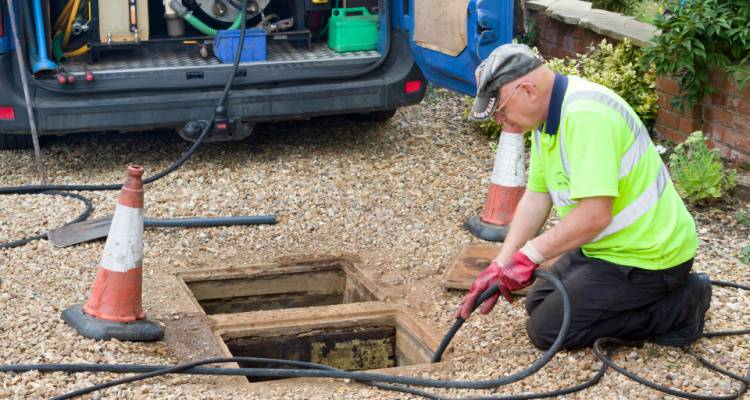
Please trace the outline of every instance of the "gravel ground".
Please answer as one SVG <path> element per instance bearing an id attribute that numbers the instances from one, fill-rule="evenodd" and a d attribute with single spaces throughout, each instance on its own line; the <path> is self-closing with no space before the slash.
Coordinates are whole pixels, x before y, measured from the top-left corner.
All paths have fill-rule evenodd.
<path id="1" fill-rule="evenodd" d="M 364 124 L 336 118 L 258 126 L 256 134 L 243 142 L 205 145 L 183 168 L 146 188 L 146 215 L 153 218 L 278 213 L 280 224 L 273 226 L 212 228 L 197 230 L 146 230 L 144 253 L 144 306 L 153 320 L 168 321 L 187 307 L 176 300 L 174 273 L 196 269 L 247 265 L 291 256 L 357 254 L 366 273 L 380 284 L 391 286 L 398 298 L 441 335 L 451 326 L 451 315 L 463 292 L 444 290 L 440 279 L 452 258 L 466 242 L 477 242 L 460 227 L 464 219 L 481 211 L 494 159 L 487 139 L 463 118 L 465 99 L 441 90 L 431 90 L 423 104 L 400 110 L 392 120 L 381 124 Z M 58 317 L 63 309 L 87 300 L 102 250 L 103 241 L 58 250 L 44 240 L 19 248 L 0 251 L 0 328 L 0 358 L 3 364 L 30 363 L 175 363 L 186 360 L 165 343 L 99 342 L 82 338 Z M 127 163 L 142 163 L 149 174 L 162 170 L 188 146 L 174 134 L 141 133 L 128 135 L 78 135 L 47 140 L 45 154 L 49 177 L 55 183 L 121 183 Z M 486 379 L 508 374 L 528 365 L 541 355 L 525 337 L 525 313 L 520 302 L 499 305 L 491 316 L 470 319 L 454 341 L 455 352 L 446 366 L 419 369 L 418 375 L 458 379 Z M 92 398 L 185 399 L 268 399 L 275 398 L 314 399 L 410 398 L 352 384 L 320 380 L 304 383 L 273 382 L 240 387 L 223 378 L 171 376 L 97 392 Z M 736 260 L 738 250 L 749 243 L 750 228 L 737 222 L 736 211 L 750 212 L 748 204 L 736 203 L 718 210 L 694 210 L 702 242 L 695 269 L 708 272 L 713 278 L 750 284 L 750 268 Z M 641 349 L 620 349 L 614 357 L 622 366 L 662 384 L 700 394 L 727 395 L 740 385 L 706 369 L 682 351 L 647 344 Z M 84 208 L 76 200 L 47 196 L 0 196 L 0 242 L 61 225 L 77 216 Z M 558 353 L 544 369 L 527 379 L 495 391 L 444 391 L 440 393 L 458 396 L 547 391 L 574 385 L 593 375 L 600 365 L 591 350 Z M 44 398 L 118 377 L 106 374 L 30 373 L 0 375 L 0 398 Z M 750 328 L 750 294 L 716 288 L 706 330 Z M 694 347 L 699 353 L 737 373 L 746 375 L 750 354 L 748 336 L 701 339 Z M 565 397 L 571 399 L 658 399 L 664 396 L 609 370 L 597 386 Z M 0 185 L 17 185 L 35 182 L 32 152 L 0 152 L 0 165 L 5 166 Z M 87 193 L 95 204 L 94 218 L 113 213 L 117 192 Z"/>

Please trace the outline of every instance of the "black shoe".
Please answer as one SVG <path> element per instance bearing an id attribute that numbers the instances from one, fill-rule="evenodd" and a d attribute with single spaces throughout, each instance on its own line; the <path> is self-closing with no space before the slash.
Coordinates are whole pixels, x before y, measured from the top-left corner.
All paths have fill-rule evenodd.
<path id="1" fill-rule="evenodd" d="M 710 307 L 712 292 L 711 282 L 707 274 L 703 273 L 690 273 L 686 284 L 686 290 L 690 291 L 691 296 L 694 300 L 689 303 L 690 311 L 690 316 L 688 320 L 670 331 L 658 336 L 654 337 L 654 343 L 661 345 L 679 347 L 687 346 L 694 342 L 702 335 L 705 321 L 705 313 Z"/>

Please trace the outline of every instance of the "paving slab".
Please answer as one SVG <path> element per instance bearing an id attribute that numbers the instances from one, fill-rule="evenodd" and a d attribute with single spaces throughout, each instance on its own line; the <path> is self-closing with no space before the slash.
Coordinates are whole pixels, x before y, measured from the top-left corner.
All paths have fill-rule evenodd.
<path id="1" fill-rule="evenodd" d="M 544 11 L 551 5 L 557 2 L 563 0 L 529 0 L 527 3 L 527 7 L 532 10 L 535 10 Z"/>
<path id="2" fill-rule="evenodd" d="M 590 2 L 575 0 L 562 0 L 550 5 L 545 12 L 550 17 L 572 25 L 577 25 L 581 19 L 586 16 L 591 12 L 592 6 Z"/>
<path id="3" fill-rule="evenodd" d="M 739 172 L 736 179 L 737 181 L 737 186 L 735 189 L 736 194 L 740 199 L 745 201 L 750 202 L 750 172 Z"/>
<path id="4" fill-rule="evenodd" d="M 653 37 L 658 33 L 658 29 L 652 25 L 641 22 L 634 19 L 629 21 L 628 21 L 622 26 L 614 26 L 608 35 L 618 40 L 622 40 L 626 38 L 630 38 L 634 44 L 640 47 L 644 47 L 649 45 Z"/>
<path id="5" fill-rule="evenodd" d="M 583 28 L 588 29 L 600 35 L 608 35 L 614 27 L 621 26 L 621 30 L 624 29 L 627 22 L 634 20 L 634 18 L 617 13 L 598 9 L 592 9 L 590 13 L 584 17 L 579 21 L 579 25 Z"/>

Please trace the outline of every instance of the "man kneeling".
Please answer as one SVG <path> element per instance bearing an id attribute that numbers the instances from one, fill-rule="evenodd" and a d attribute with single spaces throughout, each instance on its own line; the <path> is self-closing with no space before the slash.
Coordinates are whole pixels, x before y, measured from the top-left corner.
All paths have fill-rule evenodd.
<path id="1" fill-rule="evenodd" d="M 702 334 L 705 314 L 710 305 L 711 285 L 707 274 L 690 273 L 698 242 L 694 221 L 677 193 L 645 127 L 631 107 L 613 91 L 584 79 L 554 73 L 526 45 L 508 44 L 496 49 L 476 70 L 478 92 L 470 118 L 474 120 L 494 119 L 512 131 L 533 133 L 527 190 L 519 203 L 509 232 L 500 252 L 491 265 L 480 274 L 456 311 L 456 317 L 468 318 L 478 295 L 497 282 L 502 291 L 483 303 L 479 311 L 485 315 L 494 307 L 501 293 L 511 302 L 511 292 L 533 284 L 533 272 L 543 261 L 562 255 L 551 271 L 563 282 L 571 301 L 571 323 L 562 347 L 571 348 L 590 346 L 599 337 L 615 337 L 628 340 L 650 339 L 659 344 L 675 346 L 689 345 Z M 557 337 L 562 324 L 563 308 L 561 293 L 549 282 L 539 281 L 526 298 L 526 309 L 529 315 L 527 329 L 531 342 L 540 349 L 548 349 Z M 541 235 L 534 237 L 544 224 L 553 204 L 561 222 Z"/>

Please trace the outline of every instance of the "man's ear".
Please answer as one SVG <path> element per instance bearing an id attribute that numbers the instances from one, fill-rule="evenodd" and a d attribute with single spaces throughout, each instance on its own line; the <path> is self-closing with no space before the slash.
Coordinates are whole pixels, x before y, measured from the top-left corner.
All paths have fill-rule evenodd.
<path id="1" fill-rule="evenodd" d="M 537 86 L 530 82 L 524 82 L 522 85 L 523 90 L 525 90 L 530 99 L 531 103 L 535 103 L 538 97 L 538 90 Z"/>

